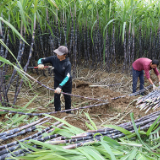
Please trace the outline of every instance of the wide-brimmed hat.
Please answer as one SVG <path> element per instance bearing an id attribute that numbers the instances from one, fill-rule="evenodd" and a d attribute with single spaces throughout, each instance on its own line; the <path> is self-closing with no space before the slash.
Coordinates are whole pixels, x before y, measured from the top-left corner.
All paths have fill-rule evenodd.
<path id="1" fill-rule="evenodd" d="M 61 46 L 59 47 L 55 50 L 54 51 L 55 53 L 61 56 L 61 55 L 68 54 L 68 48 L 65 46 Z"/>

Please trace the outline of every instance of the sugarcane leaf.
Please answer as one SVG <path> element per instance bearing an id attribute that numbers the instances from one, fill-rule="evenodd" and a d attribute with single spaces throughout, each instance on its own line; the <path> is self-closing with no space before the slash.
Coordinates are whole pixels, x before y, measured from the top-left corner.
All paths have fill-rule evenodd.
<path id="1" fill-rule="evenodd" d="M 28 141 L 31 142 L 35 144 L 40 145 L 46 148 L 53 150 L 55 152 L 59 152 L 57 151 L 62 152 L 66 153 L 65 152 L 72 154 L 79 154 L 77 155 L 81 154 L 75 150 L 68 150 L 64 149 L 60 146 L 55 145 L 57 146 L 55 146 L 50 144 L 45 143 L 35 140 L 32 139 Z"/>
<path id="2" fill-rule="evenodd" d="M 8 22 L 1 17 L 0 18 L 1 22 L 2 21 L 8 26 L 12 29 L 12 31 L 16 33 L 25 43 L 29 45 L 21 35 L 16 29 L 13 25 Z"/>
<path id="3" fill-rule="evenodd" d="M 120 144 L 115 140 L 109 137 L 105 136 L 103 138 L 104 142 L 105 140 L 108 144 L 109 143 L 110 146 L 115 146 L 113 145 L 117 146 L 120 146 Z"/>
<path id="4" fill-rule="evenodd" d="M 69 158 L 69 160 L 88 160 L 85 156 L 81 155 L 73 156 L 68 155 L 70 156 L 65 155 L 67 156 L 64 156 Z"/>
<path id="5" fill-rule="evenodd" d="M 92 160 L 104 160 L 104 158 L 100 155 L 101 154 L 92 147 L 90 147 L 84 146 L 86 147 L 77 148 L 78 152 L 79 151 L 87 157 L 87 159 Z"/>
<path id="6" fill-rule="evenodd" d="M 109 154 L 110 155 L 112 160 L 116 160 L 115 156 L 112 151 L 110 147 L 103 139 L 102 137 L 101 139 L 101 143 L 102 145 Z"/>
<path id="7" fill-rule="evenodd" d="M 0 61 L 6 64 L 11 65 L 13 64 L 8 60 L 0 56 Z M 1 41 L 0 40 L 0 42 L 1 42 Z"/>
<path id="8" fill-rule="evenodd" d="M 160 128 L 159 126 L 158 128 L 151 133 L 152 134 L 159 132 Z"/>
<path id="9" fill-rule="evenodd" d="M 31 146 L 31 145 L 26 144 L 25 141 L 23 142 L 18 141 L 22 149 L 28 150 L 29 152 L 29 148 L 30 149 L 34 151 L 38 151 L 40 150 L 36 148 Z"/>
<path id="10" fill-rule="evenodd" d="M 13 108 L 5 107 L 1 106 L 1 103 L 0 105 L 0 109 L 5 110 L 18 112 L 23 110 L 21 109 L 22 110 Z"/>
<path id="11" fill-rule="evenodd" d="M 26 109 L 38 96 L 38 94 L 32 98 L 23 108 L 24 109 Z"/>
<path id="12" fill-rule="evenodd" d="M 9 127 L 11 127 L 14 124 L 18 123 L 24 120 L 23 119 L 25 119 L 27 117 L 27 115 L 22 115 L 22 116 L 20 116 L 19 118 L 18 117 L 15 120 L 12 121 L 12 123 L 9 124 Z M 18 115 L 19 116 L 19 115 Z"/>
<path id="13" fill-rule="evenodd" d="M 55 131 L 52 132 L 52 135 L 54 133 L 62 135 L 62 136 L 70 138 L 72 136 L 74 136 L 74 134 L 73 134 L 67 130 L 66 129 L 62 129 L 56 128 Z M 57 129 L 57 130 L 56 131 L 56 129 Z"/>
<path id="14" fill-rule="evenodd" d="M 143 154 L 142 153 L 138 153 L 136 157 L 136 160 L 154 160 L 156 158 L 153 158 L 146 156 Z"/>
<path id="15" fill-rule="evenodd" d="M 138 151 L 137 148 L 134 148 L 130 154 L 128 158 L 130 160 L 136 159 L 135 158 L 136 156 Z"/>
<path id="16" fill-rule="evenodd" d="M 55 2 L 56 1 L 51 0 L 47 0 L 52 3 L 49 4 L 53 4 L 57 9 L 59 9 Z"/>
<path id="17" fill-rule="evenodd" d="M 131 120 L 133 125 L 133 127 L 138 138 L 143 145 L 144 147 L 145 145 L 145 147 L 148 151 L 152 152 L 148 146 L 143 142 L 140 136 L 137 128 L 134 121 L 133 114 L 134 113 L 130 113 Z"/>
<path id="18" fill-rule="evenodd" d="M 127 154 L 121 158 L 119 159 L 122 160 L 130 160 L 129 157 L 131 153 L 130 151 L 128 154 Z"/>
<path id="19" fill-rule="evenodd" d="M 0 67 L 0 68 L 4 66 L 5 64 L 4 62 Z"/>
<path id="20" fill-rule="evenodd" d="M 10 127 L 14 124 L 20 123 L 22 121 L 23 123 L 23 120 L 27 117 L 29 116 L 27 115 L 23 115 L 19 117 L 18 118 L 19 115 L 17 113 L 17 118 L 14 120 L 11 121 L 13 122 L 9 124 L 9 128 Z M 29 113 L 33 112 L 33 110 L 31 110 L 27 113 Z"/>
<path id="21" fill-rule="evenodd" d="M 26 24 L 26 20 L 24 10 L 22 6 L 21 1 L 17 1 L 17 5 L 19 8 L 19 12 L 21 16 L 21 22 L 22 20 L 24 24 Z"/>
<path id="22" fill-rule="evenodd" d="M 109 144 L 110 147 L 112 147 L 112 151 L 113 153 L 116 157 L 118 160 L 117 156 L 118 157 L 124 156 L 124 152 L 122 147 L 120 145 L 120 148 L 116 146 L 112 146 Z M 104 155 L 106 159 L 107 158 L 110 159 L 111 157 L 107 150 L 101 145 L 102 146 L 97 146 L 96 149 L 102 154 L 100 155 Z"/>
<path id="23" fill-rule="evenodd" d="M 61 160 L 70 160 L 67 158 L 63 157 L 60 155 L 53 153 L 49 153 L 51 154 L 44 154 L 44 156 L 39 157 L 34 160 L 54 160 L 52 159 Z"/>
<path id="24" fill-rule="evenodd" d="M 51 105 L 54 101 L 54 99 L 50 101 L 43 107 L 46 108 L 50 103 Z"/>
<path id="25" fill-rule="evenodd" d="M 119 139 L 122 141 L 118 143 L 121 145 L 125 145 L 137 147 L 142 147 L 142 144 L 134 141 L 125 140 L 123 139 Z"/>
<path id="26" fill-rule="evenodd" d="M 64 120 L 50 115 L 46 114 L 43 114 L 47 117 L 50 117 L 56 119 L 56 120 L 61 122 L 65 124 L 69 127 L 70 127 L 70 131 L 75 134 L 83 133 L 84 131 L 82 129 L 75 127 L 71 125 L 67 122 Z"/>
<path id="27" fill-rule="evenodd" d="M 93 30 L 94 26 L 97 22 L 97 21 L 96 19 L 92 26 L 91 31 L 91 39 L 93 44 L 94 44 L 93 37 Z"/>
<path id="28" fill-rule="evenodd" d="M 15 66 L 14 64 L 9 61 L 10 61 L 0 56 L 0 61 L 4 62 L 4 63 L 13 66 L 17 71 L 21 77 L 23 77 L 24 80 L 29 82 L 29 79 L 23 74 L 21 69 L 23 68 L 21 66 L 13 54 L 13 56 L 15 58 L 20 68 L 17 67 L 17 66 Z M 1 42 L 1 39 L 0 42 Z M 8 48 L 7 49 L 8 49 Z M 12 54 L 12 53 L 11 53 Z M 21 68 L 21 69 L 20 68 Z"/>
<path id="29" fill-rule="evenodd" d="M 154 150 L 160 147 L 160 143 L 159 143 L 150 149 Z"/>
<path id="30" fill-rule="evenodd" d="M 147 136 L 151 133 L 153 129 L 159 120 L 160 119 L 160 115 L 153 123 L 149 128 L 146 134 L 147 134 Z"/>
<path id="31" fill-rule="evenodd" d="M 129 138 L 128 139 L 136 136 L 136 133 L 131 133 L 133 134 L 127 135 L 123 138 L 127 138 L 125 139 Z M 146 135 L 146 132 L 144 131 L 139 131 L 138 129 L 139 134 L 142 135 Z"/>
<path id="32" fill-rule="evenodd" d="M 114 20 L 115 22 L 115 19 L 110 20 L 104 27 L 103 32 L 103 38 L 106 34 L 105 33 L 106 29 L 110 23 L 111 24 Z"/>
<path id="33" fill-rule="evenodd" d="M 131 132 L 121 127 L 113 125 L 103 125 L 106 127 L 115 129 L 127 135 L 128 134 L 133 134 Z"/>
<path id="34" fill-rule="evenodd" d="M 95 130 L 94 129 L 91 125 L 86 122 L 85 121 L 85 125 L 91 130 Z"/>
<path id="35" fill-rule="evenodd" d="M 92 121 L 88 113 L 85 113 L 86 117 L 87 117 L 94 128 L 92 129 L 95 130 L 93 129 L 97 130 L 96 124 Z"/>

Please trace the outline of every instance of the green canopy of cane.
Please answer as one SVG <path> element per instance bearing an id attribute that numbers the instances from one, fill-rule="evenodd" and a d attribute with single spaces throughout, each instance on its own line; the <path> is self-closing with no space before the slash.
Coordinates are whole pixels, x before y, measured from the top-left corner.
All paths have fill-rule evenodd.
<path id="1" fill-rule="evenodd" d="M 119 36 L 124 42 L 124 31 L 126 26 L 126 31 L 131 33 L 135 35 L 135 36 L 139 36 L 139 30 L 141 27 L 141 33 L 143 38 L 145 36 L 149 38 L 150 34 L 150 29 L 155 34 L 157 33 L 160 26 L 160 18 L 159 20 L 160 10 L 159 12 L 160 2 L 157 0 L 148 1 L 146 0 L 136 0 L 138 1 L 130 0 L 122 0 L 118 1 L 112 0 L 105 0 L 101 1 L 95 0 L 80 1 L 80 0 L 75 1 L 71 0 L 50 0 L 46 1 L 36 0 L 17 0 L 11 1 L 1 0 L 0 5 L 1 16 L 7 21 L 7 20 L 18 30 L 22 33 L 23 30 L 26 30 L 27 34 L 32 33 L 34 24 L 34 17 L 36 13 L 37 22 L 38 22 L 43 33 L 41 34 L 49 34 L 45 31 L 49 29 L 52 35 L 55 36 L 52 30 L 52 25 L 55 25 L 55 22 L 57 22 L 60 31 L 60 25 L 66 22 L 67 28 L 67 40 L 69 41 L 69 36 L 71 25 L 71 16 L 77 16 L 77 24 L 80 32 L 82 28 L 85 25 L 89 30 L 92 41 L 93 41 L 93 33 L 99 22 L 99 29 L 105 40 L 106 34 L 106 30 L 107 28 L 110 36 L 112 34 L 113 22 L 115 26 L 115 36 L 116 40 Z M 154 38 L 154 35 L 151 36 Z"/>
<path id="2" fill-rule="evenodd" d="M 77 36 L 76 29 L 80 34 L 77 38 L 79 44 L 82 37 L 84 42 L 85 36 L 89 36 L 83 44 L 87 43 L 86 47 L 89 47 L 91 38 L 93 48 L 95 43 L 98 43 L 94 46 L 100 47 L 98 50 L 94 50 L 94 52 L 100 52 L 96 61 L 103 59 L 104 64 L 109 62 L 105 58 L 107 54 L 114 54 L 113 51 L 109 51 L 112 53 L 108 53 L 105 50 L 106 46 L 106 34 L 109 34 L 108 45 L 110 45 L 110 49 L 113 50 L 115 46 L 115 56 L 117 59 L 118 53 L 125 57 L 123 58 L 130 59 L 131 56 L 131 62 L 136 58 L 140 56 L 146 56 L 150 58 L 160 58 L 157 54 L 159 44 L 158 33 L 160 26 L 160 10 L 159 12 L 160 2 L 157 0 L 151 0 L 153 1 L 145 0 L 122 0 L 118 1 L 114 0 L 104 0 L 100 1 L 96 0 L 89 0 L 85 1 L 75 0 L 49 0 L 45 1 L 37 0 L 19 0 L 10 1 L 2 0 L 0 3 L 1 8 L 0 9 L 2 18 L 7 21 L 15 27 L 21 34 L 23 37 L 23 34 L 29 35 L 33 34 L 34 22 L 35 17 L 37 22 L 41 30 L 41 34 L 36 30 L 36 39 L 44 35 L 51 35 L 56 39 L 54 40 L 59 40 L 61 32 L 66 32 L 66 39 L 68 44 L 72 45 L 72 39 L 76 38 L 73 35 Z M 128 47 L 132 49 L 132 57 L 128 50 Z M 125 48 L 123 48 L 118 52 L 119 47 L 122 46 Z M 89 59 L 91 53 L 85 53 L 83 54 L 87 54 Z M 85 48 L 79 52 L 84 52 L 86 46 L 82 46 Z M 131 47 L 131 42 L 136 44 Z M 135 42 L 133 40 L 133 38 L 137 38 Z M 0 23 L 0 31 L 2 30 Z M 73 32 L 71 29 L 73 24 Z M 66 30 L 62 26 L 66 26 Z M 53 31 L 53 27 L 57 28 Z M 153 47 L 156 51 L 152 51 Z M 74 16 L 77 19 L 73 20 Z M 143 52 L 140 48 L 143 47 Z M 92 56 L 93 62 L 95 60 Z M 127 44 L 123 45 L 123 42 Z M 89 48 L 87 48 L 88 52 L 89 52 Z M 50 52 L 48 55 L 52 55 Z M 128 65 L 131 65 L 130 61 Z M 134 46 L 137 50 L 135 51 Z M 102 57 L 101 50 L 103 54 Z M 103 48 L 103 51 L 100 49 Z M 127 51 L 124 50 L 127 48 Z M 111 55 L 107 56 L 111 57 Z M 149 53 L 154 52 L 156 53 Z"/>
<path id="3" fill-rule="evenodd" d="M 118 1 L 112 0 L 101 0 L 103 1 L 93 0 L 82 1 L 78 0 L 77 1 L 69 0 L 50 0 L 46 1 L 36 0 L 10 0 L 8 1 L 4 0 L 0 1 L 0 6 L 1 16 L 6 20 L 10 19 L 10 23 L 20 30 L 23 25 L 27 32 L 31 32 L 31 27 L 33 30 L 34 14 L 35 12 L 37 15 L 37 20 L 40 24 L 42 30 L 44 31 L 48 26 L 46 21 L 52 22 L 57 21 L 59 24 L 65 21 L 65 19 L 68 24 L 68 30 L 70 27 L 71 23 L 71 14 L 77 17 L 78 25 L 81 26 L 86 25 L 87 20 L 87 27 L 93 27 L 97 21 L 97 16 L 99 19 L 100 27 L 103 32 L 106 28 L 106 25 L 111 31 L 112 29 L 113 19 L 116 25 L 116 31 L 120 27 L 122 35 L 125 21 L 127 29 L 128 31 L 130 22 L 133 29 L 134 28 L 135 32 L 139 30 L 139 26 L 140 27 L 149 34 L 150 27 L 155 31 L 157 31 L 159 27 L 159 17 L 160 13 L 159 9 L 160 3 L 158 0 L 151 0 L 153 1 L 145 0 L 136 0 L 138 1 L 130 0 L 122 0 Z"/>

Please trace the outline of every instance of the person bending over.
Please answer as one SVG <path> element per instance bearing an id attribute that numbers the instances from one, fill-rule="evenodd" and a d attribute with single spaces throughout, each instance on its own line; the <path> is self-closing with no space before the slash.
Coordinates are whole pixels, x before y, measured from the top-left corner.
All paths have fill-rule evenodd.
<path id="1" fill-rule="evenodd" d="M 159 65 L 159 61 L 157 60 L 152 60 L 148 58 L 140 58 L 136 60 L 135 60 L 132 65 L 132 69 L 133 83 L 133 93 L 136 92 L 138 78 L 139 76 L 140 82 L 140 90 L 144 88 L 144 74 L 143 70 L 145 71 L 145 75 L 148 80 L 153 86 L 153 90 L 155 90 L 157 88 L 154 84 L 150 77 L 149 70 L 153 69 L 155 74 L 158 76 L 159 82 L 159 86 L 160 84 L 160 75 L 157 69 L 158 65 Z"/>

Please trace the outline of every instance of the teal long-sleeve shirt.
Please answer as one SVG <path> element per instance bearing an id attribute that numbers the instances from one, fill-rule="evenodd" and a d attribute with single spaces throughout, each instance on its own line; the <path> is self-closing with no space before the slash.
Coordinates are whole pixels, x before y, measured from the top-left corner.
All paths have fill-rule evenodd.
<path id="1" fill-rule="evenodd" d="M 71 64 L 69 60 L 69 58 L 64 59 L 66 60 L 61 61 L 55 56 L 50 56 L 52 57 L 42 58 L 38 60 L 38 65 L 41 64 L 49 63 L 52 64 L 53 68 L 54 66 L 55 80 L 59 82 L 59 87 L 61 88 L 68 82 L 71 77 Z"/>

